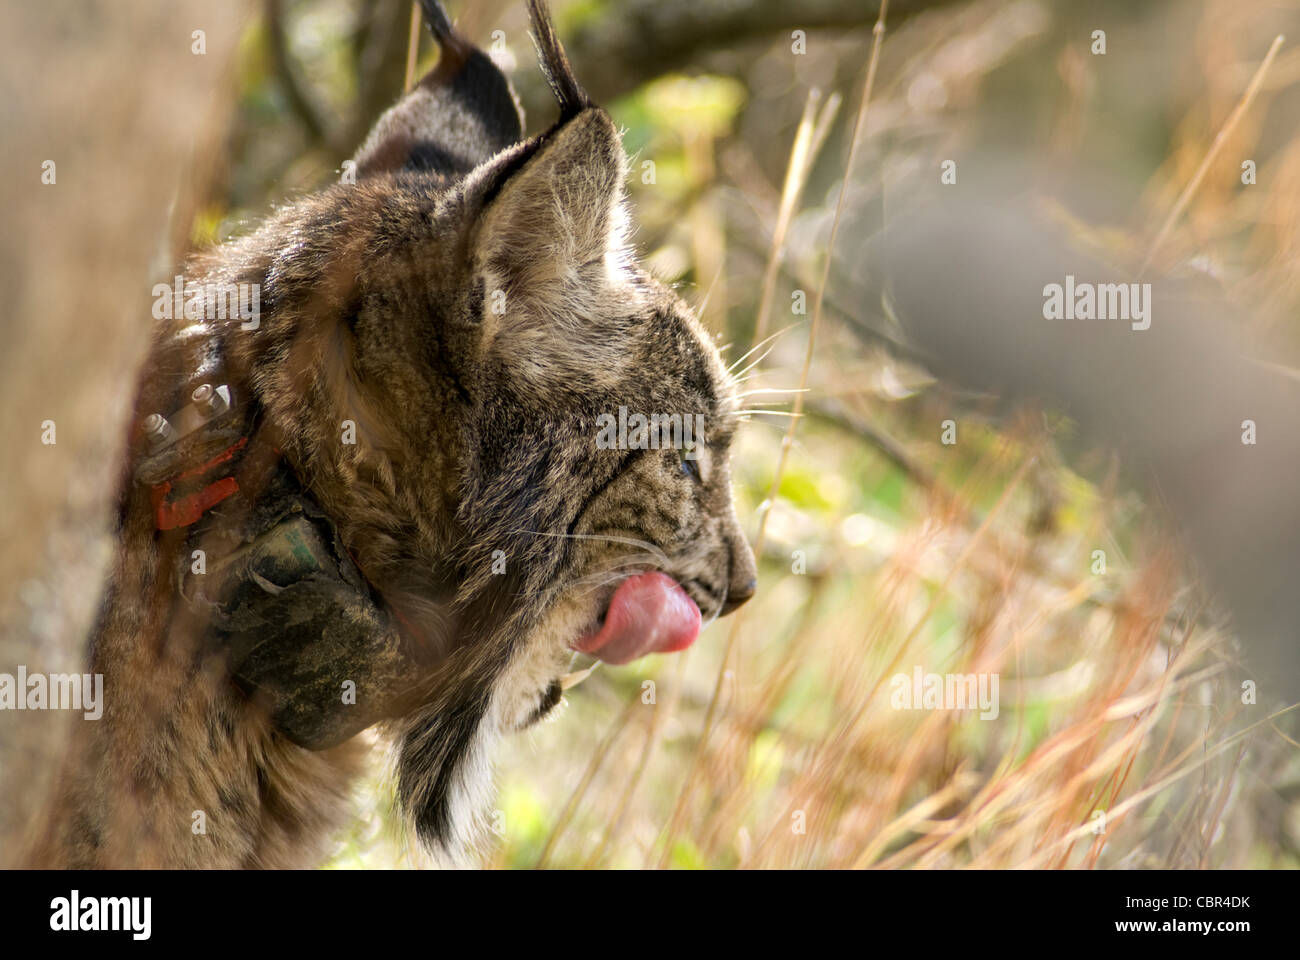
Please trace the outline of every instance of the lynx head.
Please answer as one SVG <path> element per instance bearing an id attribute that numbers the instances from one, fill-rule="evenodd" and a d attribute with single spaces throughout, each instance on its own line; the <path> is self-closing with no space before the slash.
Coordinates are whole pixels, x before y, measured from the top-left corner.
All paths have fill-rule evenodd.
<path id="1" fill-rule="evenodd" d="M 704 623 L 733 609 L 753 594 L 757 570 L 732 506 L 728 452 L 737 425 L 735 387 L 710 338 L 683 301 L 638 266 L 629 247 L 624 188 L 626 162 L 617 128 L 576 83 L 541 3 L 529 3 L 539 55 L 560 107 L 560 119 L 542 136 L 522 140 L 520 111 L 506 81 L 489 59 L 456 33 L 435 2 L 424 9 L 442 52 L 438 67 L 382 117 L 354 160 L 355 178 L 289 208 L 225 260 L 265 284 L 263 329 L 234 339 L 266 414 L 279 427 L 285 454 L 335 521 L 348 548 L 409 639 L 417 669 L 429 672 L 418 703 L 394 720 L 400 736 L 399 795 L 426 841 L 454 847 L 471 831 L 493 740 L 543 717 L 561 698 L 560 680 L 580 650 L 614 663 L 689 646 Z M 356 444 L 339 444 L 339 423 L 356 424 Z"/>

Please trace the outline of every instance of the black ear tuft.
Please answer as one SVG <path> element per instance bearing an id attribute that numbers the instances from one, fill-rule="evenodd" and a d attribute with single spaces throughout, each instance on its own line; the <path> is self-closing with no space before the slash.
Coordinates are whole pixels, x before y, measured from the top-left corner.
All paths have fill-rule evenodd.
<path id="1" fill-rule="evenodd" d="M 566 54 L 558 38 L 545 0 L 528 0 L 528 8 L 541 67 L 556 98 L 561 111 L 560 122 L 565 122 L 592 104 L 574 75 Z"/>
<path id="2" fill-rule="evenodd" d="M 420 0 L 424 20 L 428 25 L 431 32 L 442 47 L 464 45 L 463 39 L 455 32 L 450 20 L 447 15 L 439 0 Z"/>

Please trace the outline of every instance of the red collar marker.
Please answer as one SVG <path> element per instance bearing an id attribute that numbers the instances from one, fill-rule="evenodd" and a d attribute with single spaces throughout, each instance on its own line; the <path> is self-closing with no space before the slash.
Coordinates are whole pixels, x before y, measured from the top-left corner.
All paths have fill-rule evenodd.
<path id="1" fill-rule="evenodd" d="M 182 473 L 173 479 L 152 485 L 152 501 L 155 513 L 156 526 L 158 530 L 169 530 L 193 524 L 206 512 L 239 490 L 235 476 L 226 476 L 215 480 L 199 490 L 173 501 L 167 499 L 174 483 L 203 476 L 221 465 L 230 461 L 248 443 L 248 437 L 243 437 L 205 464 Z"/>

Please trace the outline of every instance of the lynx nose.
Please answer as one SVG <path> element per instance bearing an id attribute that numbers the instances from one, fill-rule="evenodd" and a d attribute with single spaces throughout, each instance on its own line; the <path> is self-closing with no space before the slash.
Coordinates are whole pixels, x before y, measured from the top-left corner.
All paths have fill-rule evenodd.
<path id="1" fill-rule="evenodd" d="M 757 579 L 751 579 L 739 588 L 735 586 L 730 587 L 725 601 L 718 616 L 724 616 L 728 615 L 754 596 L 757 584 Z"/>
<path id="2" fill-rule="evenodd" d="M 747 601 L 752 598 L 756 590 L 758 572 L 755 557 L 736 518 L 733 507 L 724 535 L 729 549 L 728 587 L 725 600 L 718 616 L 730 614 Z"/>

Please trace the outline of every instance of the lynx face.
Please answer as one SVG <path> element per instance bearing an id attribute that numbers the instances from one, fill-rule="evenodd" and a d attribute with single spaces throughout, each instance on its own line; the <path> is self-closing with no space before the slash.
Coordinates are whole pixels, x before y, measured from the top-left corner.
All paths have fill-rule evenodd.
<path id="1" fill-rule="evenodd" d="M 540 138 L 521 140 L 519 113 L 505 80 L 487 58 L 455 33 L 436 3 L 424 8 L 443 53 L 438 67 L 381 119 L 354 161 L 358 178 L 287 209 L 256 234 L 215 258 L 213 275 L 262 283 L 265 321 L 254 335 L 229 334 L 228 352 L 244 370 L 285 456 L 339 529 L 342 541 L 396 623 L 419 690 L 390 714 L 400 740 L 399 795 L 426 841 L 454 848 L 470 831 L 487 785 L 492 741 L 542 718 L 561 699 L 560 681 L 580 651 L 616 664 L 689 646 L 706 623 L 751 597 L 757 570 L 732 507 L 728 457 L 736 422 L 736 391 L 715 347 L 686 304 L 636 265 L 626 239 L 625 156 L 614 123 L 577 86 L 541 5 L 530 4 L 541 59 L 560 105 L 560 120 Z M 339 444 L 338 424 L 356 424 L 356 444 Z"/>
<path id="2" fill-rule="evenodd" d="M 552 486 L 555 512 L 540 544 L 551 551 L 548 578 L 538 591 L 547 611 L 529 640 L 512 689 L 513 701 L 503 704 L 502 725 L 516 729 L 541 717 L 560 699 L 559 677 L 572 663 L 575 649 L 617 665 L 649 653 L 681 650 L 693 643 L 702 625 L 735 608 L 754 593 L 755 565 L 734 513 L 730 487 L 729 448 L 736 424 L 734 389 L 714 349 L 684 305 L 654 281 L 629 271 L 621 302 L 641 304 L 639 314 L 620 319 L 628 323 L 623 346 L 632 360 L 622 382 L 610 383 L 603 401 L 587 402 L 571 412 L 559 461 L 566 475 Z M 637 411 L 662 411 L 705 425 L 691 447 L 637 441 Z M 627 411 L 633 425 L 624 449 L 598 447 L 593 410 L 613 435 L 615 416 Z M 527 487 L 518 487 L 514 496 L 528 497 Z"/>

